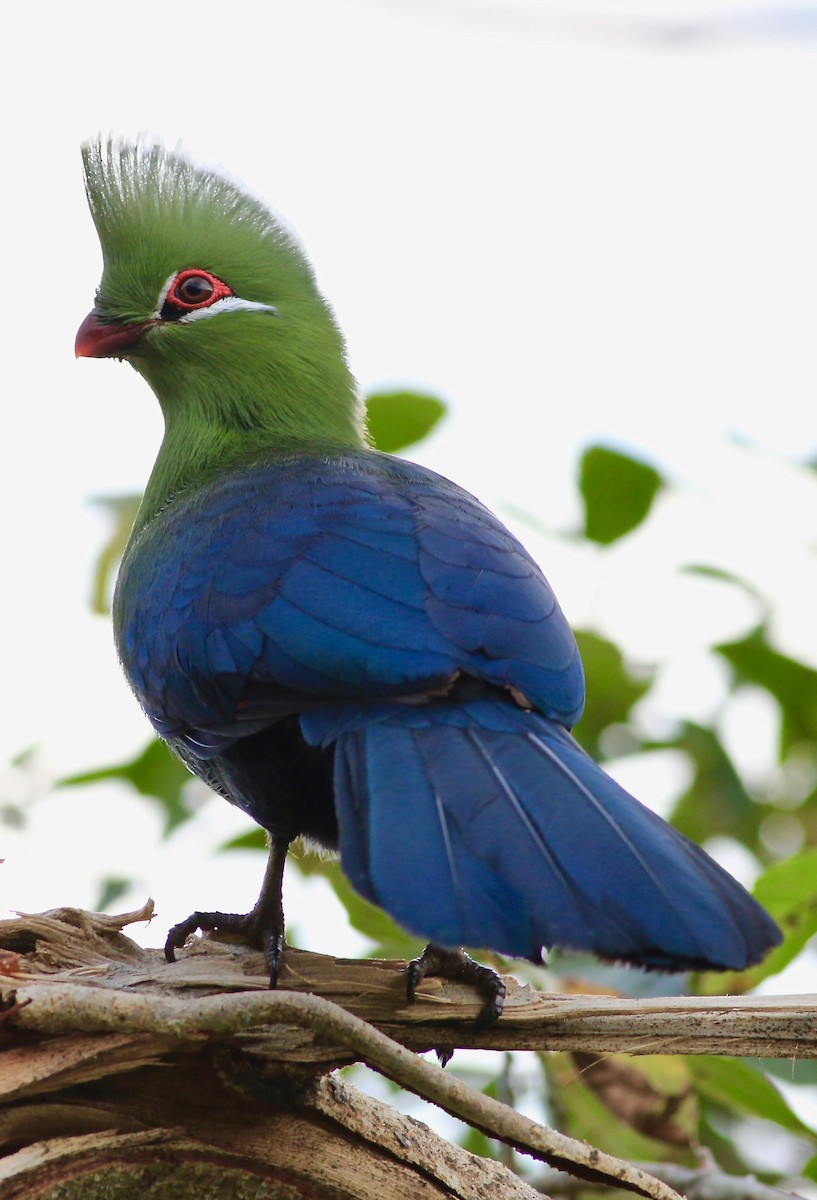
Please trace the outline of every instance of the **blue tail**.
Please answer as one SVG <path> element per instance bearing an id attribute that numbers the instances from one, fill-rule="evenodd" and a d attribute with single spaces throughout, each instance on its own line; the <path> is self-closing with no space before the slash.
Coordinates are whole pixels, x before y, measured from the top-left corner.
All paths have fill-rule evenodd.
<path id="1" fill-rule="evenodd" d="M 617 785 L 583 751 L 564 728 L 499 696 L 456 703 L 443 701 L 418 707 L 389 705 L 342 707 L 301 716 L 302 729 L 310 744 L 335 744 L 334 782 L 342 867 L 356 889 L 413 933 L 440 945 L 481 947 L 536 960 L 543 946 L 559 946 L 658 969 L 744 969 L 781 940 L 776 926 L 750 895 L 708 856 Z"/>

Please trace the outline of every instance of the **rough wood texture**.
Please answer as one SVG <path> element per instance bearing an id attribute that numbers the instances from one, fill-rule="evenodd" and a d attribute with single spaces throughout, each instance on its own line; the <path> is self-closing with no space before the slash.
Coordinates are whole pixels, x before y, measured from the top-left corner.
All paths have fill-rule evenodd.
<path id="1" fill-rule="evenodd" d="M 674 1191 L 638 1169 L 528 1120 L 414 1054 L 417 1049 L 466 1047 L 797 1055 L 817 1054 L 817 1004 L 806 998 L 621 1001 L 613 998 L 541 995 L 508 979 L 507 1012 L 493 1029 L 474 1024 L 480 1002 L 466 987 L 427 979 L 415 1006 L 405 1004 L 403 963 L 343 960 L 288 950 L 279 992 L 269 993 L 259 953 L 211 938 L 197 941 L 177 964 L 166 964 L 160 951 L 140 949 L 120 932 L 126 924 L 151 916 L 149 909 L 115 918 L 66 909 L 0 923 L 0 1156 L 0 1192 L 5 1200 L 113 1197 L 216 1196 L 378 1200 L 390 1195 L 524 1198 L 538 1194 L 505 1169 L 450 1146 L 421 1125 L 362 1095 L 329 1071 L 346 1062 L 362 1061 L 484 1131 L 544 1161 L 595 1182 L 604 1181 L 661 1200 L 674 1200 Z"/>
<path id="2" fill-rule="evenodd" d="M 308 1062 L 327 1058 L 317 1039 L 304 1037 L 299 1029 L 275 1026 L 242 1041 L 218 1031 L 219 1017 L 228 1017 L 232 988 L 243 991 L 240 951 L 233 957 L 217 947 L 211 963 L 198 956 L 192 973 L 170 971 L 165 985 L 154 978 L 163 971 L 158 953 L 142 951 L 119 932 L 127 920 L 65 910 L 4 923 L 0 930 L 0 1190 L 4 1200 L 219 1200 L 227 1195 L 240 1200 L 381 1200 L 386 1196 L 415 1196 L 422 1200 L 486 1200 L 491 1196 L 530 1200 L 538 1194 L 497 1163 L 486 1162 L 442 1141 L 422 1124 L 397 1113 Z M 208 994 L 218 1007 L 203 1031 L 179 1014 Z M 277 1043 L 284 1047 L 284 1062 L 278 1060 Z M 250 997 L 259 981 L 247 980 Z M 228 981 L 219 969 L 229 962 Z"/>
<path id="3" fill-rule="evenodd" d="M 282 1084 L 270 1099 L 259 1094 L 245 1095 L 219 1079 L 213 1067 L 200 1062 L 176 1069 L 172 1083 L 156 1078 L 158 1069 L 143 1069 L 86 1092 L 80 1105 L 67 1100 L 37 1107 L 37 1120 L 26 1128 L 24 1114 L 14 1131 L 1 1126 L 4 1142 L 9 1134 L 25 1140 L 25 1147 L 0 1160 L 0 1192 L 6 1200 L 55 1196 L 85 1200 L 169 1196 L 287 1198 L 377 1200 L 396 1195 L 436 1200 L 440 1197 L 486 1200 L 491 1196 L 530 1200 L 539 1194 L 497 1164 L 482 1161 L 440 1140 L 421 1123 L 405 1118 L 332 1077 L 318 1082 L 306 1102 L 294 1092 L 287 1112 Z"/>
<path id="4" fill-rule="evenodd" d="M 475 1024 L 481 1003 L 467 986 L 431 978 L 424 980 L 413 1007 L 406 1004 L 402 961 L 341 959 L 288 948 L 280 981 L 281 990 L 321 995 L 413 1050 L 472 1048 L 554 1050 L 638 1054 L 712 1054 L 766 1057 L 817 1057 L 817 996 L 673 997 L 636 1000 L 596 995 L 563 995 L 540 993 L 508 976 L 505 1010 L 499 1023 L 491 1028 Z M 145 950 L 120 933 L 125 924 L 149 918 L 148 909 L 116 918 L 66 909 L 0 923 L 0 980 L 16 983 L 20 999 L 34 983 L 95 985 L 126 996 L 158 996 L 180 1000 L 179 1016 L 189 1010 L 192 999 L 247 993 L 270 998 L 261 954 L 247 947 L 209 937 L 196 940 L 174 964 L 167 964 L 160 950 Z M 343 1063 L 355 1059 L 346 1048 L 329 1044 L 313 1031 L 282 1025 L 275 1028 L 275 1059 L 295 1063 Z M 7 957 L 23 954 L 17 975 Z M 34 1022 L 34 1015 L 19 1014 L 22 1027 Z M 258 1000 L 260 1022 L 265 1000 Z"/>

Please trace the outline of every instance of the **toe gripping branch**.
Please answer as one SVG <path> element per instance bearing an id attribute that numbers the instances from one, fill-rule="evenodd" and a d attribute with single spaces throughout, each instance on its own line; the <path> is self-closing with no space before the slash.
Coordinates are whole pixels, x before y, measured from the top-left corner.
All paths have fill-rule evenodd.
<path id="1" fill-rule="evenodd" d="M 272 842 L 261 892 L 252 912 L 244 914 L 197 911 L 170 929 L 164 946 L 165 958 L 170 964 L 176 960 L 176 953 L 195 931 L 229 933 L 238 934 L 263 951 L 269 974 L 269 985 L 273 990 L 277 984 L 285 947 L 284 920 L 282 898 L 283 873 L 288 844 Z M 489 1024 L 496 1022 L 502 1014 L 506 993 L 505 983 L 495 971 L 478 963 L 462 949 L 451 949 L 429 944 L 420 956 L 408 963 L 406 970 L 406 995 L 409 1003 L 414 1003 L 417 988 L 428 975 L 438 976 L 473 986 L 483 1001 L 478 1019 L 480 1023 Z M 451 1058 L 451 1052 L 439 1051 L 439 1056 L 443 1065 Z"/>
<path id="2" fill-rule="evenodd" d="M 492 969 L 478 963 L 462 949 L 451 949 L 429 944 L 419 957 L 410 961 L 406 969 L 406 990 L 408 1002 L 414 1003 L 416 990 L 427 975 L 431 975 L 472 985 L 483 1000 L 483 1006 L 477 1019 L 480 1024 L 494 1024 L 502 1014 L 506 991 L 506 987 L 500 976 Z M 442 1067 L 446 1066 L 453 1056 L 453 1050 L 439 1048 L 435 1051 Z"/>
<path id="3" fill-rule="evenodd" d="M 176 950 L 181 949 L 189 937 L 196 931 L 230 933 L 238 934 L 263 951 L 270 978 L 269 985 L 273 990 L 277 985 L 285 943 L 283 929 L 273 930 L 264 928 L 254 909 L 249 913 L 241 914 L 197 911 L 170 929 L 164 947 L 166 962 L 176 962 Z"/>
<path id="4" fill-rule="evenodd" d="M 462 949 L 448 949 L 430 943 L 418 958 L 410 961 L 406 969 L 406 990 L 409 1003 L 414 1003 L 416 990 L 426 976 L 430 975 L 468 984 L 474 987 L 484 1002 L 478 1019 L 481 1023 L 490 1024 L 496 1022 L 502 1014 L 506 991 L 506 987 L 500 976 L 492 969 L 478 963 Z"/>
<path id="5" fill-rule="evenodd" d="M 284 866 L 289 844 L 272 842 L 270 853 L 259 898 L 251 912 L 244 914 L 196 911 L 186 919 L 170 929 L 164 947 L 165 958 L 169 963 L 176 960 L 176 953 L 196 930 L 239 934 L 263 951 L 269 974 L 269 985 L 272 990 L 277 985 L 285 944 L 282 886 Z"/>

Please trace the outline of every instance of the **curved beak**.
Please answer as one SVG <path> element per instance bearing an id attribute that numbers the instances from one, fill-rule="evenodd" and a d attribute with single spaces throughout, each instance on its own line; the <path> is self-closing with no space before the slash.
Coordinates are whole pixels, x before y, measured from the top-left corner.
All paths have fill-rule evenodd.
<path id="1" fill-rule="evenodd" d="M 128 349 L 140 341 L 145 331 L 154 322 L 148 321 L 130 324 L 122 324 L 104 323 L 96 309 L 92 310 L 83 321 L 78 330 L 75 342 L 75 357 L 122 357 Z"/>

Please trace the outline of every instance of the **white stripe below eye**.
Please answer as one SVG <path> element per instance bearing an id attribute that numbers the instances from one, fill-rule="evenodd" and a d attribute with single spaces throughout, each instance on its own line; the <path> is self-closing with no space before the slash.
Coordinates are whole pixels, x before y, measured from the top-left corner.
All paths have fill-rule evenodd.
<path id="1" fill-rule="evenodd" d="M 237 296 L 227 296 L 204 308 L 192 310 L 175 319 L 179 322 L 188 322 L 209 316 L 214 316 L 221 312 L 242 310 L 257 311 L 265 311 L 278 316 L 278 311 L 276 307 L 258 302 L 247 301 Z M 172 285 L 180 272 L 175 270 L 168 278 L 162 288 L 159 295 L 156 309 L 153 315 L 155 320 L 161 320 L 161 313 Z"/>
<path id="2" fill-rule="evenodd" d="M 206 307 L 192 310 L 177 319 L 178 323 L 188 323 L 196 320 L 215 316 L 228 311 L 256 311 L 265 312 L 278 316 L 278 309 L 271 305 L 249 301 L 237 296 L 227 296 Z"/>

